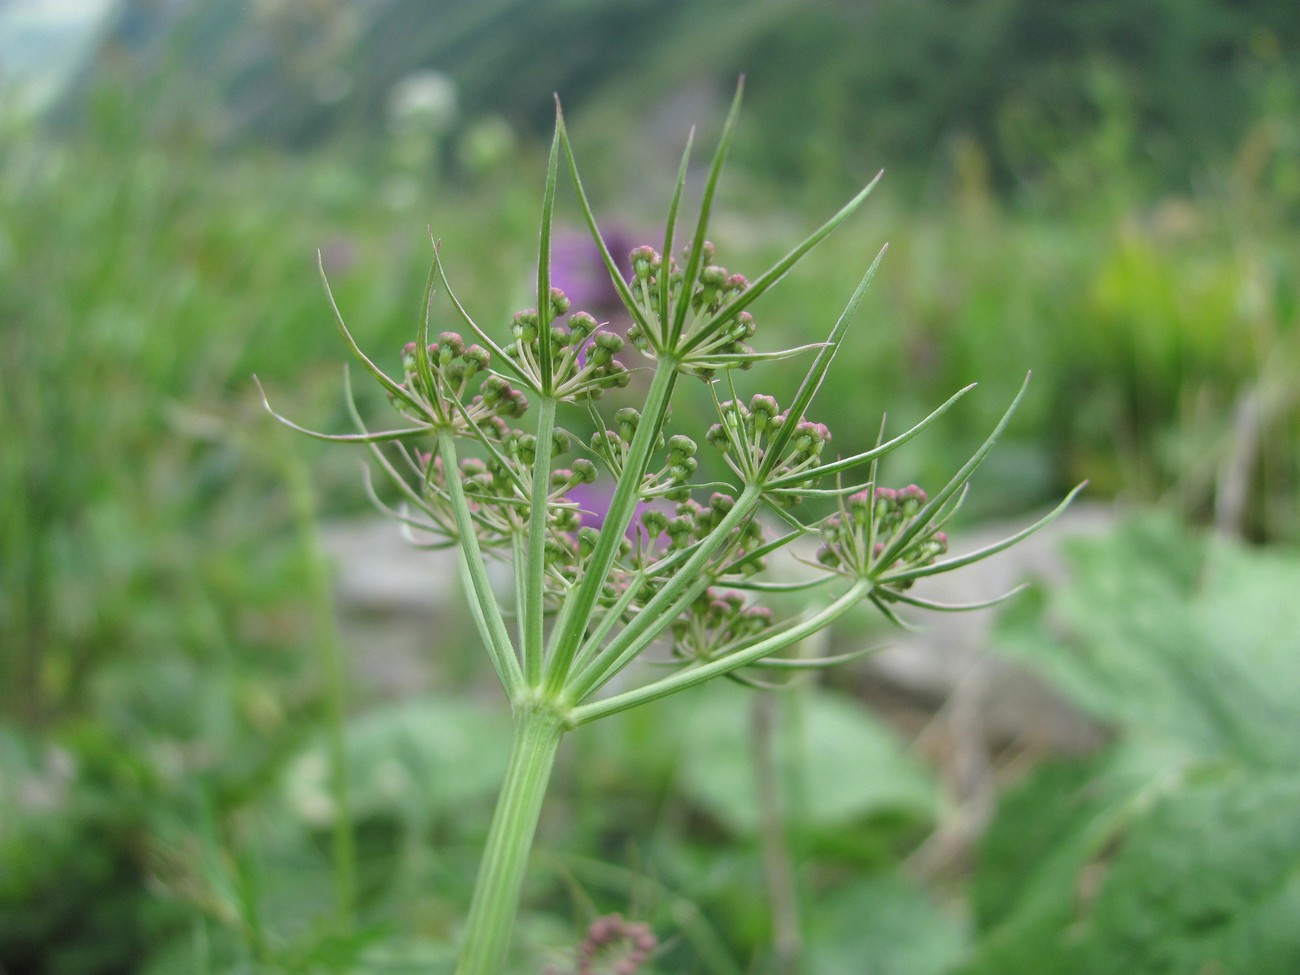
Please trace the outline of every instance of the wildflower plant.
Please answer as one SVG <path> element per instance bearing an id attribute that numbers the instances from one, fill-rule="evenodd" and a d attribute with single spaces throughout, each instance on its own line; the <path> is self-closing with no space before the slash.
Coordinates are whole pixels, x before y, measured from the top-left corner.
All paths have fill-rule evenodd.
<path id="1" fill-rule="evenodd" d="M 831 665 L 853 655 L 807 660 L 779 654 L 868 600 L 896 623 L 898 605 L 950 610 L 911 593 L 914 581 L 980 561 L 1041 528 L 1066 505 L 1003 541 L 967 555 L 948 557 L 944 528 L 1024 393 L 1023 387 L 991 434 L 951 479 L 931 496 L 914 485 L 895 490 L 876 483 L 880 459 L 942 417 L 971 387 L 959 391 L 914 427 L 851 456 L 834 456 L 831 429 L 811 417 L 814 399 L 885 251 L 876 256 L 823 343 L 772 352 L 755 351 L 753 304 L 866 200 L 879 176 L 787 255 L 752 281 L 721 266 L 705 235 L 740 106 L 738 89 L 705 182 L 698 220 L 684 247 L 678 247 L 678 220 L 691 147 L 688 139 L 668 209 L 662 244 L 634 248 L 627 277 L 596 226 L 559 108 L 542 201 L 535 307 L 516 314 L 504 335 L 480 326 L 454 295 L 436 242 L 417 338 L 402 350 L 392 377 L 359 348 L 329 295 L 343 340 L 403 418 L 402 426 L 378 432 L 367 430 L 353 406 L 359 433 L 332 435 L 291 427 L 324 439 L 367 445 L 404 501 L 393 513 L 420 545 L 456 548 L 471 614 L 514 714 L 515 740 L 461 944 L 458 975 L 495 975 L 503 966 L 539 813 L 560 740 L 572 729 L 723 676 L 761 685 L 764 673 Z M 632 322 L 625 338 L 571 303 L 549 280 L 553 215 L 562 158 L 591 234 Z M 734 390 L 733 371 L 796 357 L 811 358 L 800 384 L 787 404 L 763 393 L 744 400 Z M 697 429 L 674 429 L 669 407 L 682 380 L 703 380 L 714 394 L 716 420 Z M 791 584 L 764 577 L 768 556 L 802 540 L 816 540 L 816 580 Z M 674 671 L 609 693 L 610 682 L 656 644 L 666 644 Z M 763 601 L 765 594 L 806 588 L 826 595 L 804 614 L 780 620 Z M 604 479 L 614 487 L 600 527 L 586 526 L 574 489 Z M 601 411 L 602 394 L 628 385 L 633 368 L 651 373 L 642 405 Z M 436 283 L 447 294 L 460 330 L 433 330 L 430 304 Z M 488 559 L 501 559 L 513 566 L 514 598 L 502 599 L 488 578 Z M 722 481 L 701 481 L 701 451 L 717 450 L 729 475 Z M 570 417 L 594 424 L 595 434 L 581 439 L 564 426 Z M 818 520 L 804 513 L 819 507 L 832 510 Z"/>

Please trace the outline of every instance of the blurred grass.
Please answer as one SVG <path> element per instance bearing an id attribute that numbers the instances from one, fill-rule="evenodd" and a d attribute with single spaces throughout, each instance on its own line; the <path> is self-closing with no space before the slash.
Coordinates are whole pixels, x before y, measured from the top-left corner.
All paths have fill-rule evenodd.
<path id="1" fill-rule="evenodd" d="M 273 461 L 284 445 L 262 417 L 250 376 L 257 371 L 285 409 L 324 424 L 343 422 L 337 395 L 339 345 L 313 263 L 320 247 L 340 303 L 379 354 L 402 343 L 414 321 L 429 248 L 422 218 L 374 204 L 379 188 L 337 159 L 218 153 L 195 138 L 150 139 L 111 120 L 76 139 L 53 143 L 34 130 L 6 140 L 0 164 L 1 234 L 3 390 L 0 417 L 5 443 L 0 525 L 6 538 L 0 640 L 8 647 L 2 684 L 9 709 L 37 722 L 79 699 L 99 657 L 114 648 L 139 652 L 187 645 L 235 646 L 233 611 L 285 586 L 267 584 L 258 573 L 282 574 L 288 517 Z M 454 233 L 454 222 L 471 219 L 470 208 L 451 212 L 449 263 L 482 268 L 519 264 L 507 241 L 522 239 L 508 199 L 468 233 Z M 326 509 L 356 505 L 355 457 L 317 456 L 304 444 Z M 472 297 L 494 281 L 478 273 L 465 286 Z"/>
<path id="2" fill-rule="evenodd" d="M 302 468 L 324 512 L 351 512 L 363 505 L 355 456 L 291 437 L 264 416 L 251 376 L 258 371 L 282 408 L 320 426 L 347 424 L 339 393 L 340 346 L 314 262 L 320 247 L 339 301 L 380 358 L 409 338 L 428 261 L 427 194 L 401 210 L 378 203 L 390 173 L 358 174 L 351 159 L 223 152 L 192 132 L 152 133 L 121 92 L 100 99 L 92 125 L 72 138 L 55 139 L 35 127 L 7 131 L 0 153 L 0 420 L 0 714 L 14 731 L 0 824 L 0 962 L 11 971 L 127 971 L 206 913 L 256 939 L 243 880 L 258 849 L 239 840 L 239 817 L 276 782 L 284 763 L 322 722 L 323 682 L 310 648 L 322 608 L 313 593 L 315 543 L 295 521 L 290 483 Z M 485 206 L 444 207 L 450 264 L 470 269 L 461 282 L 468 298 L 502 316 L 513 301 L 499 268 L 526 266 L 529 231 L 520 227 L 522 196 L 508 185 Z M 144 885 L 149 876 L 174 892 L 161 900 Z M 30 800 L 52 789 L 54 807 Z"/>

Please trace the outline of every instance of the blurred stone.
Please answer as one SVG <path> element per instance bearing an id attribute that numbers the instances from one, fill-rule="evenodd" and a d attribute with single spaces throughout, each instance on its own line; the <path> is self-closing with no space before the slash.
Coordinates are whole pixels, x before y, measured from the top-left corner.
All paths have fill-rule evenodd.
<path id="1" fill-rule="evenodd" d="M 373 517 L 329 524 L 322 530 L 322 543 L 334 569 L 334 594 L 340 632 L 353 664 L 354 674 L 368 692 L 389 696 L 405 695 L 427 690 L 437 682 L 431 636 L 449 615 L 459 616 L 459 582 L 454 550 L 429 551 L 417 549 L 403 540 L 399 526 L 389 518 Z"/>

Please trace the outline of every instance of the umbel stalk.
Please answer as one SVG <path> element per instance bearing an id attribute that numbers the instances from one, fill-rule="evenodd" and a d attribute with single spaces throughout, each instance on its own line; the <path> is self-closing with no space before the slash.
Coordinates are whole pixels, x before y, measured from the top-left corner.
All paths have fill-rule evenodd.
<path id="1" fill-rule="evenodd" d="M 462 941 L 457 975 L 499 975 L 509 947 L 522 887 L 545 793 L 563 732 L 562 723 L 552 708 L 542 704 L 524 706 L 517 712 L 511 753 L 504 784 L 494 813 Z"/>

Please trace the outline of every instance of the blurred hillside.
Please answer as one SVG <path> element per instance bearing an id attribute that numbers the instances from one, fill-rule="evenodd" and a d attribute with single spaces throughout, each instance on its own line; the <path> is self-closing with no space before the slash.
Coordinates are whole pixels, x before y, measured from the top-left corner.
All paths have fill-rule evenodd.
<path id="1" fill-rule="evenodd" d="M 248 140 L 297 147 L 380 135 L 395 86 L 414 72 L 434 70 L 452 81 L 457 112 L 445 124 L 461 133 L 486 115 L 500 116 L 525 139 L 541 138 L 551 125 L 551 92 L 561 93 L 570 112 L 626 121 L 611 138 L 639 153 L 663 136 L 654 123 L 664 105 L 702 87 L 713 96 L 739 74 L 747 75 L 749 124 L 739 159 L 765 178 L 841 191 L 859 181 L 866 166 L 885 165 L 919 187 L 966 147 L 978 146 L 994 185 L 1005 191 L 1032 189 L 1079 134 L 1123 121 L 1124 131 L 1108 131 L 1110 160 L 1151 192 L 1180 192 L 1237 149 L 1259 118 L 1295 107 L 1276 103 L 1300 76 L 1300 11 L 1286 0 L 1100 0 L 1079 5 L 1029 0 L 878 0 L 872 3 L 726 0 L 701 6 L 680 0 L 568 0 L 562 3 L 496 0 L 466 4 L 451 0 L 313 0 L 302 4 L 267 0 L 119 0 L 79 6 L 86 17 L 101 19 L 99 38 L 55 114 L 73 126 L 107 71 L 147 98 L 160 118 L 196 119 L 227 144 Z"/>

